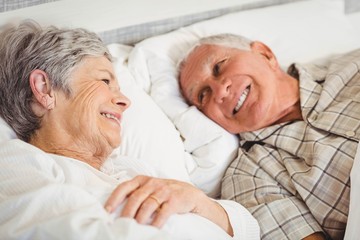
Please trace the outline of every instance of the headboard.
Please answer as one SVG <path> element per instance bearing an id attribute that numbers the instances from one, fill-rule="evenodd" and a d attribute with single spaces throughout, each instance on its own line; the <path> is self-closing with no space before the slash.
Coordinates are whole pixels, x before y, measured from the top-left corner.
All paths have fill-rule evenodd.
<path id="1" fill-rule="evenodd" d="M 54 0 L 19 0 L 13 1 L 7 0 L 3 0 L 0 6 L 0 25 L 10 22 L 18 21 L 25 18 L 30 18 L 35 20 L 41 24 L 54 24 L 59 26 L 76 27 L 83 27 L 96 32 L 100 35 L 105 43 L 114 43 L 133 44 L 151 36 L 157 35 L 204 20 L 212 18 L 233 12 L 293 2 L 302 0 L 229 0 L 225 1 L 209 0 L 196 1 L 188 0 L 178 0 L 174 1 L 158 0 L 124 0 L 120 1 L 116 0 L 97 1 L 79 0 L 74 1 Z M 357 0 L 349 1 L 352 2 L 357 3 Z"/>
<path id="2" fill-rule="evenodd" d="M 345 0 L 345 13 L 350 13 L 358 11 L 360 11 L 360 1 L 356 0 Z"/>

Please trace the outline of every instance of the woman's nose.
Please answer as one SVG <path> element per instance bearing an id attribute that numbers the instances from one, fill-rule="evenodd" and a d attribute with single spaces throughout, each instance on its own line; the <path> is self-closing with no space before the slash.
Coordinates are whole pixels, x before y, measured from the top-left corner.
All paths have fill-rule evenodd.
<path id="1" fill-rule="evenodd" d="M 115 96 L 113 99 L 113 103 L 117 105 L 123 109 L 124 112 L 131 104 L 131 102 L 123 93 L 119 91 Z"/>

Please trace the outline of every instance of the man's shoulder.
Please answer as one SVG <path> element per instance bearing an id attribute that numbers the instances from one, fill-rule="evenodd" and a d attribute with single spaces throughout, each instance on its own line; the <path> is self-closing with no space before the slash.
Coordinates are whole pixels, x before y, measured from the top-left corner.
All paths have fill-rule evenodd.
<path id="1" fill-rule="evenodd" d="M 316 81 L 323 80 L 330 74 L 341 71 L 347 71 L 346 68 L 349 64 L 351 64 L 358 68 L 360 67 L 360 48 L 348 52 L 332 54 L 326 57 L 320 58 L 307 63 L 295 63 L 291 65 L 288 69 L 288 74 L 292 75 L 298 79 L 302 79 L 305 75 L 307 80 L 310 76 L 310 78 Z"/>

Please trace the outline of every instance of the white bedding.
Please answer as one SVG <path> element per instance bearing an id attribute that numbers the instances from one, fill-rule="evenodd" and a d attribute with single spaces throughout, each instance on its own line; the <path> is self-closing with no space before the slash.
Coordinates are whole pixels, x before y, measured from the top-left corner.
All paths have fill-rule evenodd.
<path id="1" fill-rule="evenodd" d="M 258 239 L 258 227 L 256 221 L 246 209 L 233 202 L 223 200 L 218 202 L 227 210 L 234 229 L 234 238 L 232 238 L 218 226 L 206 219 L 194 214 L 181 214 L 172 216 L 161 230 L 147 225 L 141 225 L 132 219 L 117 217 L 123 205 L 122 203 L 114 214 L 108 214 L 104 208 L 104 204 L 112 190 L 120 183 L 138 174 L 157 176 L 151 167 L 136 159 L 123 157 L 105 164 L 101 172 L 83 162 L 57 155 L 47 154 L 33 146 L 22 141 L 17 139 L 7 141 L 0 146 L 1 162 L 0 176 L 1 196 L 6 201 L 0 201 L 0 239 L 105 239 L 141 240 L 154 239 L 191 239 L 195 240 L 202 239 Z"/>
<path id="2" fill-rule="evenodd" d="M 121 89 L 131 101 L 131 107 L 126 110 L 123 117 L 122 128 L 122 141 L 120 147 L 114 151 L 113 158 L 117 155 L 129 156 L 145 160 L 153 166 L 157 170 L 160 177 L 169 178 L 173 178 L 185 181 L 190 181 L 189 176 L 184 164 L 184 160 L 186 155 L 180 135 L 172 123 L 155 103 L 148 94 L 145 93 L 135 82 L 126 65 L 127 60 L 132 47 L 116 44 L 112 44 L 107 47 L 117 60 L 114 65 Z"/>

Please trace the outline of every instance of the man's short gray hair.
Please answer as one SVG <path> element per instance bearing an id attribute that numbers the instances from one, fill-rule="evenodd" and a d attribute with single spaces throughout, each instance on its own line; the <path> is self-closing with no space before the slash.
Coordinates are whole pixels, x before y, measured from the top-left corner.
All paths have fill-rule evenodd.
<path id="1" fill-rule="evenodd" d="M 107 48 L 97 35 L 84 29 L 62 29 L 52 26 L 42 28 L 36 22 L 27 20 L 16 26 L 7 26 L 0 34 L 0 115 L 14 130 L 19 138 L 28 142 L 31 136 L 36 130 L 40 128 L 41 117 L 36 116 L 32 110 L 31 105 L 33 98 L 33 94 L 29 82 L 29 76 L 33 70 L 38 69 L 45 71 L 47 75 L 52 88 L 56 90 L 63 90 L 68 97 L 71 93 L 70 84 L 70 76 L 75 67 L 79 65 L 85 57 L 90 56 L 96 57 L 105 56 L 111 61 L 112 58 Z"/>
<path id="2" fill-rule="evenodd" d="M 226 33 L 223 34 L 213 35 L 206 37 L 201 38 L 198 42 L 193 48 L 193 49 L 197 47 L 198 46 L 206 44 L 211 45 L 218 45 L 230 48 L 235 48 L 245 50 L 250 50 L 250 48 L 252 41 L 244 36 Z"/>
<path id="3" fill-rule="evenodd" d="M 177 67 L 180 78 L 180 73 L 184 66 L 185 66 L 189 56 L 194 50 L 200 46 L 205 45 L 216 45 L 230 48 L 234 48 L 244 50 L 250 50 L 252 41 L 249 39 L 243 36 L 234 34 L 227 33 L 223 33 L 223 34 L 212 35 L 205 37 L 201 38 L 193 45 L 179 62 Z"/>
<path id="4" fill-rule="evenodd" d="M 199 46 L 206 45 L 216 45 L 225 47 L 230 48 L 232 48 L 244 50 L 250 50 L 251 48 L 251 44 L 253 41 L 243 36 L 234 34 L 227 33 L 223 33 L 223 34 L 212 35 L 205 37 L 199 39 L 188 51 L 184 56 L 185 57 L 181 58 L 177 66 L 178 78 L 180 81 L 180 75 L 182 70 L 185 66 L 187 63 L 189 57 Z"/>

